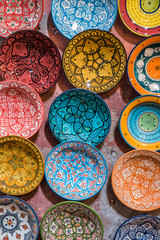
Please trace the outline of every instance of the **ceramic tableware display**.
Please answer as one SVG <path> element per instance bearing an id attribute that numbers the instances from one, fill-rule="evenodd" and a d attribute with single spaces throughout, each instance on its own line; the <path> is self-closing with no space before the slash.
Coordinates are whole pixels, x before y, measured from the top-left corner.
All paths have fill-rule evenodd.
<path id="1" fill-rule="evenodd" d="M 61 239 L 93 239 L 102 240 L 103 238 L 103 226 L 101 220 L 96 212 L 92 209 L 86 205 L 81 203 L 72 201 L 67 201 L 69 202 L 62 202 L 55 205 L 48 210 L 45 214 L 42 220 L 41 225 L 41 235 L 43 240 L 52 239 L 52 240 Z"/>
<path id="2" fill-rule="evenodd" d="M 146 36 L 155 35 L 153 34 L 158 34 L 160 30 L 160 7 L 159 0 L 149 0 L 151 1 L 143 0 L 119 0 L 118 3 L 119 13 L 122 20 L 125 25 L 133 32 L 139 35 Z"/>
<path id="3" fill-rule="evenodd" d="M 14 195 L 19 195 L 26 194 L 30 192 L 36 188 L 40 183 L 44 175 L 44 160 L 42 155 L 40 151 L 36 145 L 27 139 L 17 136 L 8 136 L 4 137 L 0 137 L 0 141 L 0 191 L 7 194 Z"/>
<path id="4" fill-rule="evenodd" d="M 61 57 L 59 51 L 56 46 L 51 39 L 40 32 L 31 30 L 21 30 L 23 31 L 18 31 L 9 36 L 0 46 L 0 74 L 3 80 L 14 80 L 26 83 L 35 89 L 39 94 L 43 94 L 49 90 L 55 85 L 59 78 L 61 71 L 62 66 L 61 65 Z"/>
<path id="5" fill-rule="evenodd" d="M 122 240 L 127 239 L 132 240 L 147 239 L 145 240 L 154 239 L 160 239 L 160 219 L 156 217 L 152 216 L 144 215 L 139 215 L 141 216 L 136 216 L 127 220 L 120 226 L 115 235 L 114 240 Z"/>
<path id="6" fill-rule="evenodd" d="M 3 37 L 7 37 L 14 32 L 24 29 L 36 29 L 41 19 L 43 12 L 43 4 L 44 6 L 43 0 L 11 0 L 7 1 L 5 0 L 1 0 L 0 5 L 0 36 Z"/>
<path id="7" fill-rule="evenodd" d="M 113 189 L 116 195 L 121 202 L 130 208 L 140 211 L 151 211 L 160 208 L 160 190 L 159 186 L 160 178 L 160 154 L 154 151 L 148 150 L 133 150 L 123 155 L 116 163 L 114 167 L 112 172 L 112 176 L 111 180 Z"/>
<path id="8" fill-rule="evenodd" d="M 4 81 L 0 83 L 0 137 L 8 135 L 16 135 L 21 136 L 26 138 L 30 138 L 32 136 L 38 131 L 42 124 L 44 117 L 44 110 L 43 103 L 38 93 L 32 88 L 28 85 L 17 81 Z"/>
<path id="9" fill-rule="evenodd" d="M 51 8 L 52 18 L 56 26 L 61 33 L 66 37 L 70 39 L 76 35 L 77 34 L 85 30 L 94 29 L 99 29 L 108 31 L 112 26 L 113 25 L 116 18 L 118 9 L 116 0 L 104 0 L 106 1 L 100 0 L 96 1 L 88 0 L 79 0 L 75 1 L 69 0 L 52 0 Z"/>
<path id="10" fill-rule="evenodd" d="M 96 94 L 87 90 L 77 89 L 73 89 L 64 92 L 57 97 L 53 102 L 50 108 L 49 113 L 49 125 L 52 132 L 57 139 L 61 142 L 72 140 L 77 141 L 83 141 L 93 145 L 97 145 L 105 139 L 109 132 L 111 124 L 111 117 L 110 112 L 107 105 L 103 100 L 103 99 Z"/>
<path id="11" fill-rule="evenodd" d="M 124 140 L 132 147 L 137 149 L 144 148 L 142 149 L 159 150 L 160 148 L 160 97 L 159 97 L 152 95 L 146 95 L 144 96 L 138 97 L 129 102 L 123 110 L 120 117 L 119 124 L 121 134 Z"/>
<path id="12" fill-rule="evenodd" d="M 122 44 L 119 39 L 112 34 L 106 31 L 96 30 L 89 30 L 80 33 L 71 39 L 64 51 L 63 56 L 63 66 L 65 74 L 69 81 L 77 88 L 87 89 L 97 93 L 105 92 L 113 88 L 121 79 L 125 71 L 126 65 L 126 53 L 124 48 Z"/>
<path id="13" fill-rule="evenodd" d="M 69 200 L 82 200 L 87 199 L 93 196 L 99 192 L 105 183 L 107 176 L 107 167 L 106 162 L 104 158 L 100 152 L 93 146 L 83 142 L 73 141 L 65 142 L 58 145 L 52 149 L 47 158 L 45 162 L 45 176 L 48 183 L 52 190 L 60 196 Z"/>
<path id="14" fill-rule="evenodd" d="M 153 36 L 148 38 L 139 43 L 132 51 L 129 57 L 128 62 L 127 71 L 128 69 L 128 76 L 131 83 L 135 90 L 142 95 L 152 94 L 155 95 L 159 95 L 160 97 L 160 35 L 155 35 Z"/>
<path id="15" fill-rule="evenodd" d="M 19 239 L 20 240 L 36 240 L 38 236 L 39 230 L 39 224 L 37 216 L 35 212 L 29 204 L 22 200 L 18 198 L 11 196 L 1 196 L 0 199 L 0 235 L 2 240 L 15 240 Z"/>

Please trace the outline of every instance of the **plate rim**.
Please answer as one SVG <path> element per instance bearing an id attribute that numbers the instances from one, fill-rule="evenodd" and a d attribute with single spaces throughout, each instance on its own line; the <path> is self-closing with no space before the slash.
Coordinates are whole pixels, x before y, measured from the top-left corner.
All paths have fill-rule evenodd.
<path id="1" fill-rule="evenodd" d="M 5 79 L 4 81 L 0 81 L 0 87 L 2 83 L 3 84 L 6 84 L 7 86 L 7 83 L 14 84 L 18 84 L 19 86 L 19 84 L 23 86 L 26 86 L 29 90 L 30 88 L 30 93 L 34 93 L 37 97 L 40 103 L 41 103 L 42 113 L 42 120 L 38 129 L 31 134 L 27 137 L 24 138 L 30 138 L 36 134 L 39 130 L 41 127 L 44 120 L 44 113 L 45 115 L 44 109 L 44 105 L 42 100 L 40 96 L 35 90 L 34 88 L 33 88 L 29 85 L 25 83 L 19 81 L 9 80 L 6 81 Z M 6 136 L 12 135 L 16 135 L 14 134 L 9 134 L 7 135 Z M 2 89 L 1 87 L 0 91 L 0 93 Z M 0 137 L 4 137 L 5 136 L 0 136 Z M 24 136 L 18 135 L 22 137 Z M 37 104 L 36 105 L 37 107 Z"/>
<path id="2" fill-rule="evenodd" d="M 158 151 L 160 150 L 160 146 L 159 144 L 159 148 L 152 149 L 152 145 L 156 145 L 156 143 L 150 143 L 152 144 L 144 143 L 143 144 L 143 146 L 140 146 L 137 148 L 134 146 L 128 141 L 126 139 L 124 136 L 121 125 L 122 116 L 124 112 L 128 107 L 131 104 L 135 101 L 139 101 L 140 98 L 155 98 L 159 99 L 159 101 L 160 101 L 160 97 L 160 96 L 153 95 L 149 94 L 151 95 L 142 95 L 135 98 L 128 102 L 121 112 L 119 119 L 119 129 L 121 136 L 126 143 L 132 148 L 137 150 L 139 149 L 143 149 L 141 148 L 145 149 Z M 127 131 L 129 132 L 128 127 L 128 125 L 126 125 Z M 136 141 L 140 144 L 142 144 L 142 142 L 141 142 L 137 140 Z M 134 139 L 131 134 L 129 133 L 129 135 Z M 137 103 L 134 107 L 138 105 Z M 126 116 L 127 118 L 128 121 L 128 116 Z M 148 102 L 150 101 L 146 101 L 144 102 Z M 158 104 L 158 100 L 157 102 Z M 159 105 L 160 103 L 160 102 L 159 102 Z M 140 102 L 139 104 L 141 104 Z M 147 146 L 144 146 L 145 145 Z"/>
<path id="3" fill-rule="evenodd" d="M 130 27 L 128 25 L 124 20 L 121 13 L 120 6 L 120 1 L 124 2 L 122 1 L 124 0 L 118 0 L 118 11 L 121 19 L 124 24 L 131 32 L 140 36 L 146 37 L 151 36 L 155 34 L 157 34 L 157 30 L 156 33 L 151 31 L 150 34 L 145 33 L 141 33 L 140 31 L 140 33 L 134 30 Z M 136 26 L 142 30 L 142 29 L 146 29 L 142 27 L 137 25 L 136 23 L 135 26 Z M 156 28 L 149 28 L 152 29 L 150 30 L 154 29 Z M 159 28 L 160 31 L 160 27 L 155 27 L 158 28 Z M 129 17 L 127 14 L 128 18 L 129 18 Z M 126 2 L 127 0 L 124 1 Z"/>
<path id="4" fill-rule="evenodd" d="M 2 189 L 1 187 L 0 191 L 1 192 L 6 194 L 10 194 L 12 198 L 12 196 L 18 196 L 25 195 L 33 191 L 39 186 L 43 179 L 44 175 L 45 167 L 45 163 L 44 158 L 40 150 L 36 145 L 35 143 L 34 143 L 30 140 L 26 138 L 20 136 L 14 135 L 8 135 L 6 136 L 0 137 L 0 142 L 4 142 L 4 140 L 2 139 L 10 138 L 9 142 L 10 141 L 15 140 L 19 139 L 18 138 L 23 140 L 24 142 L 28 142 L 30 144 L 36 149 L 38 153 L 41 158 L 43 166 L 42 165 L 43 174 L 42 172 L 41 177 L 38 183 L 39 184 L 34 185 L 34 187 L 30 190 L 26 191 L 23 193 L 11 193 L 10 190 L 7 192 L 3 190 Z M 11 187 L 7 187 L 8 190 Z M 7 143 L 8 141 L 8 140 L 6 141 Z M 21 142 L 20 140 L 19 142 Z M 1 182 L 0 185 L 1 186 Z M 24 187 L 23 185 L 22 187 Z M 5 187 L 6 189 L 6 186 Z"/>
<path id="5" fill-rule="evenodd" d="M 88 209 L 96 215 L 102 228 L 102 233 L 101 240 L 103 240 L 104 230 L 103 223 L 97 212 L 92 208 L 88 205 L 85 204 L 81 202 L 73 201 L 62 201 L 64 202 L 60 202 L 55 204 L 46 211 L 42 218 L 40 226 L 40 233 L 42 240 L 46 240 L 47 239 L 43 238 L 42 233 L 43 232 L 42 229 L 42 224 L 46 215 L 47 215 L 47 213 L 56 207 L 60 205 L 67 204 L 69 203 L 70 204 L 80 205 L 83 206 L 83 207 Z"/>
<path id="6" fill-rule="evenodd" d="M 32 207 L 33 206 L 29 206 L 31 205 L 24 200 L 15 196 L 12 196 L 6 195 L 4 196 L 0 196 L 0 199 L 5 199 L 6 198 L 18 200 L 18 201 L 23 203 L 27 205 L 32 211 L 35 217 L 37 222 L 36 221 L 37 229 L 37 234 L 35 240 L 37 240 L 40 230 L 40 226 L 39 222 L 38 217 L 35 211 Z"/>
<path id="7" fill-rule="evenodd" d="M 108 115 L 109 115 L 109 124 L 108 124 L 109 126 L 107 131 L 107 135 L 106 133 L 105 135 L 99 142 L 95 144 L 91 142 L 92 143 L 88 142 L 85 142 L 95 146 L 99 145 L 108 135 L 110 131 L 112 122 L 110 121 L 112 120 L 111 117 L 111 113 L 109 108 L 107 104 L 103 99 L 103 98 L 96 93 L 93 92 L 87 89 L 86 89 L 72 88 L 74 89 L 70 89 L 63 92 L 57 96 L 55 98 L 50 106 L 48 113 L 49 125 L 51 131 L 55 138 L 60 142 L 70 141 L 69 140 L 69 139 L 64 141 L 60 140 L 58 136 L 59 135 L 59 132 L 58 135 L 54 132 L 53 132 L 52 128 L 52 124 L 50 122 L 50 114 L 52 107 L 57 100 L 58 99 L 65 94 L 67 94 L 73 91 L 73 92 L 80 91 L 84 91 L 89 93 L 90 94 L 96 95 L 94 96 L 99 99 L 100 99 L 103 104 L 106 107 Z M 74 140 L 77 141 L 79 140 Z M 56 124 L 55 125 L 56 127 Z"/>
<path id="8" fill-rule="evenodd" d="M 56 22 L 55 19 L 52 9 L 55 4 L 56 3 L 52 4 L 54 3 L 52 2 L 56 0 L 52 0 L 51 3 L 51 12 L 52 20 L 56 27 L 59 32 L 65 37 L 69 40 L 70 40 L 75 36 L 79 34 L 80 32 L 71 37 L 67 36 L 67 34 L 64 34 L 63 31 L 61 31 L 59 27 L 58 27 Z M 109 31 L 113 26 L 116 20 L 118 12 L 118 5 L 117 0 L 112 0 L 114 1 L 116 6 L 115 8 L 115 12 L 114 19 L 112 23 L 111 25 L 110 23 L 110 28 L 107 30 L 105 31 Z M 87 30 L 91 30 L 92 28 L 88 29 L 85 30 L 85 28 L 82 32 Z M 60 0 L 57 1 L 58 3 L 59 4 Z M 98 27 L 97 30 L 99 29 L 100 30 Z M 59 5 L 57 6 L 59 7 Z"/>
<path id="9" fill-rule="evenodd" d="M 66 141 L 61 143 L 60 143 L 53 148 L 49 153 L 46 158 L 45 163 L 45 173 L 44 173 L 46 181 L 47 181 L 47 183 L 53 192 L 57 194 L 59 196 L 67 200 L 74 201 L 79 201 L 77 202 L 92 198 L 93 197 L 101 191 L 105 184 L 107 180 L 108 172 L 108 168 L 107 163 L 104 157 L 100 151 L 94 146 L 88 143 L 81 141 Z M 46 172 L 46 168 L 48 161 L 48 160 L 50 156 L 54 151 L 57 148 L 61 146 L 66 144 L 66 143 L 70 144 L 73 143 L 77 144 L 78 143 L 85 145 L 87 145 L 91 148 L 95 149 L 97 152 L 102 158 L 104 163 L 104 167 L 106 168 L 105 175 L 105 179 L 99 190 L 92 195 L 88 197 L 84 197 L 83 199 L 79 199 L 73 198 L 75 199 L 69 198 L 68 198 L 64 196 L 59 193 L 58 194 L 56 190 L 55 192 L 53 185 L 52 187 L 48 180 L 47 173 L 49 172 Z"/>
<path id="10" fill-rule="evenodd" d="M 74 36 L 66 45 L 62 55 L 62 64 L 64 72 L 65 75 L 67 79 L 75 88 L 80 89 L 88 90 L 93 92 L 97 94 L 103 93 L 107 92 L 111 90 L 119 84 L 123 77 L 126 71 L 127 61 L 127 53 L 125 48 L 120 39 L 117 37 L 112 33 L 104 30 L 96 29 L 90 29 L 81 32 Z M 116 83 L 108 89 L 102 90 L 103 89 L 96 91 L 95 89 L 99 87 L 92 87 L 86 88 L 86 84 L 85 86 L 83 82 L 81 85 L 81 87 L 79 86 L 77 87 L 75 83 L 73 85 L 73 81 L 71 81 L 72 76 L 74 78 L 70 71 L 71 70 L 66 70 L 66 66 L 64 65 L 69 65 L 65 63 L 65 60 L 69 58 L 69 57 L 65 55 L 69 55 L 68 53 L 66 54 L 67 50 L 71 44 L 75 45 L 75 43 L 73 44 L 72 42 L 76 40 L 78 42 L 80 41 L 78 40 L 76 39 L 81 36 L 82 36 L 84 40 L 84 35 L 87 33 L 89 33 L 91 37 L 91 34 L 93 31 L 94 35 L 94 36 L 102 36 L 100 37 L 111 36 L 116 41 L 119 43 L 120 47 L 118 50 L 118 52 L 120 56 L 120 65 L 119 70 L 117 74 L 114 79 L 110 82 L 112 82 L 116 79 L 115 78 L 118 78 L 118 82 L 117 80 Z M 120 54 L 120 50 L 122 50 L 123 48 L 123 52 L 124 53 Z M 120 73 L 120 76 L 117 77 L 118 73 Z M 101 34 L 99 35 L 98 35 L 98 31 Z M 108 84 L 105 84 L 105 86 L 108 86 Z M 117 45 L 113 44 L 116 46 L 117 49 Z M 68 50 L 71 51 L 71 49 Z M 124 67 L 123 68 L 123 69 L 120 68 Z M 69 75 L 71 76 L 66 76 Z M 95 34 L 96 32 L 96 35 Z M 93 34 L 92 35 L 93 37 Z"/>
<path id="11" fill-rule="evenodd" d="M 136 218 L 141 218 L 142 217 L 147 218 L 145 217 L 155 219 L 160 221 L 160 218 L 159 218 L 155 216 L 149 215 L 145 215 L 139 214 L 141 215 L 137 215 L 125 220 L 125 221 L 122 222 L 122 223 L 118 228 L 115 234 L 114 239 L 115 240 L 116 240 L 117 235 L 120 229 L 124 226 L 125 226 L 125 224 L 131 220 L 135 219 Z"/>
<path id="12" fill-rule="evenodd" d="M 150 36 L 145 39 L 143 39 L 134 46 L 130 53 L 128 57 L 127 63 L 127 67 L 126 70 L 129 81 L 131 85 L 136 92 L 141 95 L 150 95 L 148 94 L 153 95 L 160 96 L 160 92 L 158 93 L 153 92 L 146 90 L 140 85 L 135 77 L 135 75 L 133 75 L 133 80 L 131 80 L 130 76 L 131 74 L 129 72 L 131 67 L 130 66 L 130 62 L 132 55 L 137 48 L 140 48 L 140 45 L 142 45 L 144 41 L 145 42 L 153 38 L 153 39 L 159 37 L 159 42 L 160 40 L 160 34 L 155 34 L 157 35 Z M 148 45 L 143 48 L 140 49 L 142 50 L 148 46 L 151 46 L 149 45 Z M 133 83 L 133 82 L 136 83 L 136 87 Z M 140 87 L 140 89 L 138 92 L 137 85 L 139 89 Z M 134 74 L 134 69 L 132 69 L 132 70 Z M 140 52 L 139 50 L 138 55 Z M 134 61 L 133 64 L 134 66 Z M 154 43 L 156 43 L 155 41 Z M 136 55 L 137 57 L 137 54 Z M 135 59 L 134 60 L 135 62 Z"/>
<path id="13" fill-rule="evenodd" d="M 134 207 L 130 206 L 124 202 L 120 199 L 118 194 L 117 193 L 114 188 L 114 175 L 113 177 L 115 169 L 121 160 L 126 156 L 131 153 L 142 152 L 140 151 L 147 152 L 145 151 L 153 153 L 158 156 L 158 154 L 160 158 L 160 153 L 157 152 L 153 150 L 146 149 L 140 148 L 142 149 L 135 149 L 125 153 L 118 159 L 114 166 L 112 170 L 111 177 L 111 182 L 112 188 L 114 193 L 117 198 L 122 204 L 130 209 L 141 212 L 148 212 L 156 210 L 160 208 L 160 203 L 158 207 L 156 207 L 149 209 L 137 209 Z"/>

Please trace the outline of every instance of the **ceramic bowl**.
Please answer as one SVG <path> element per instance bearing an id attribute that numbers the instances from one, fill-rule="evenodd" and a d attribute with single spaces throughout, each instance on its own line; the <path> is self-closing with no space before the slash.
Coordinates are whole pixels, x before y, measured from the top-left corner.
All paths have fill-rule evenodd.
<path id="1" fill-rule="evenodd" d="M 82 200 L 87 199 L 93 196 L 98 193 L 106 182 L 107 174 L 107 167 L 106 162 L 104 158 L 100 152 L 93 146 L 83 142 L 70 141 L 70 142 L 61 143 L 51 150 L 45 162 L 45 175 L 47 182 L 53 191 L 57 194 L 66 199 L 71 200 Z"/>
<path id="2" fill-rule="evenodd" d="M 112 26 L 113 25 L 116 18 L 118 9 L 116 0 L 110 0 L 104 1 L 100 0 L 96 1 L 90 1 L 82 0 L 84 1 L 79 0 L 75 1 L 70 0 L 64 1 L 66 0 L 52 0 L 51 9 L 52 18 L 58 30 L 66 37 L 70 39 L 74 37 L 77 34 L 85 30 L 92 29 L 99 29 L 108 31 Z"/>
<path id="3" fill-rule="evenodd" d="M 18 1 L 20 0 L 11 1 L 1 0 L 0 5 L 0 13 L 1 17 L 0 22 L 0 36 L 5 38 L 16 31 L 24 29 L 36 29 L 41 19 L 43 12 L 44 3 L 43 0 L 28 0 Z"/>
<path id="4" fill-rule="evenodd" d="M 160 35 L 155 35 L 144 40 L 136 45 L 130 54 L 128 61 L 127 69 L 130 82 L 136 91 L 142 95 L 144 95 L 151 94 L 160 96 L 160 66 L 159 68 L 160 62 Z"/>
<path id="5" fill-rule="evenodd" d="M 6 240 L 18 239 L 29 240 L 36 240 L 38 236 L 39 230 L 39 224 L 37 216 L 35 212 L 29 204 L 22 200 L 18 198 L 11 196 L 3 196 L 1 197 L 0 198 L 0 233 L 1 239 Z"/>
<path id="6" fill-rule="evenodd" d="M 20 82 L 14 81 L 4 81 L 0 83 L 0 137 L 8 135 L 14 135 L 21 136 L 26 138 L 30 138 L 32 136 L 38 131 L 42 124 L 44 117 L 44 110 L 43 103 L 40 97 L 36 91 L 28 85 Z"/>
<path id="7" fill-rule="evenodd" d="M 160 191 L 159 187 L 160 177 L 160 154 L 154 151 L 148 150 L 133 150 L 123 155 L 116 163 L 113 169 L 112 174 L 112 178 L 111 178 L 113 190 L 120 201 L 128 207 L 140 211 L 151 211 L 160 208 Z"/>
<path id="8" fill-rule="evenodd" d="M 132 147 L 136 149 L 144 149 L 157 150 L 157 152 L 160 148 L 160 97 L 152 95 L 147 95 L 139 97 L 138 97 L 129 102 L 123 110 L 120 117 L 119 124 L 121 134 L 124 140 Z"/>
<path id="9" fill-rule="evenodd" d="M 70 201 L 66 202 L 62 202 L 55 205 L 48 210 L 45 214 L 42 220 L 41 225 L 41 235 L 43 240 L 52 239 L 52 240 L 61 239 L 86 239 L 90 240 L 93 239 L 102 240 L 103 238 L 103 226 L 101 220 L 96 212 L 88 206 L 84 204 L 78 202 Z"/>
<path id="10" fill-rule="evenodd" d="M 89 30 L 80 33 L 71 39 L 65 49 L 63 56 L 63 68 L 66 76 L 73 86 L 77 88 L 87 89 L 94 92 L 99 93 L 107 91 L 111 89 L 117 85 L 122 78 L 124 74 L 126 67 L 126 52 L 124 47 L 118 38 L 109 32 L 105 31 L 97 30 Z"/>
<path id="11" fill-rule="evenodd" d="M 138 1 L 126 0 L 119 0 L 118 3 L 119 13 L 122 20 L 125 25 L 133 32 L 139 35 L 144 36 L 148 36 L 156 34 L 159 34 L 160 28 L 160 12 L 159 1 L 156 0 L 154 1 L 136 0 Z"/>
<path id="12" fill-rule="evenodd" d="M 64 92 L 57 97 L 53 102 L 50 108 L 49 113 L 49 125 L 52 132 L 57 139 L 61 142 L 73 140 L 76 141 L 83 141 L 93 145 L 97 145 L 104 140 L 104 139 L 108 134 L 110 129 L 111 123 L 111 116 L 108 107 L 101 97 L 94 93 L 87 90 L 75 89 L 71 89 L 71 90 Z"/>
<path id="13" fill-rule="evenodd" d="M 0 74 L 3 80 L 14 80 L 26 83 L 36 90 L 40 95 L 48 91 L 55 85 L 59 78 L 61 71 L 62 67 L 61 62 L 61 57 L 59 51 L 54 43 L 51 39 L 40 32 L 31 30 L 22 30 L 16 32 L 12 34 L 1 44 L 0 49 Z"/>
<path id="14" fill-rule="evenodd" d="M 160 237 L 160 219 L 156 217 L 152 216 L 144 215 L 139 215 L 141 216 L 136 216 L 127 220 L 120 226 L 115 235 L 114 240 L 121 240 L 128 239 L 132 240 L 139 239 L 147 239 L 145 240 L 154 239 L 159 239 Z"/>
<path id="15" fill-rule="evenodd" d="M 27 139 L 17 136 L 7 136 L 0 138 L 0 157 L 1 155 L 0 162 L 0 191 L 7 194 L 14 195 L 21 195 L 26 194 L 30 192 L 36 188 L 40 183 L 44 175 L 44 160 L 42 155 L 39 149 L 32 142 Z"/>

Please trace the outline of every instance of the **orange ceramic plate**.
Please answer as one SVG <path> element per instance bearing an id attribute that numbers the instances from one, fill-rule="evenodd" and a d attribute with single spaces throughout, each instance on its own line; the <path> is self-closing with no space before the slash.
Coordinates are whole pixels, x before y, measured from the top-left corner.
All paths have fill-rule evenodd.
<path id="1" fill-rule="evenodd" d="M 70 40 L 66 48 L 63 55 L 63 66 L 66 76 L 71 83 L 77 88 L 87 89 L 94 92 L 99 93 L 107 91 L 111 89 L 116 86 L 123 76 L 126 68 L 126 53 L 124 48 L 122 44 L 119 39 L 112 34 L 106 31 L 98 30 L 88 30 L 78 34 Z"/>
<path id="2" fill-rule="evenodd" d="M 148 211 L 155 210 L 160 208 L 160 190 L 159 186 L 160 178 L 160 154 L 156 152 L 149 150 L 134 150 L 125 154 L 118 160 L 113 169 L 112 174 L 112 178 L 111 178 L 113 190 L 120 201 L 128 207 L 140 211 Z"/>
<path id="3" fill-rule="evenodd" d="M 123 110 L 120 117 L 119 126 L 121 134 L 124 140 L 132 147 L 136 149 L 144 149 L 157 150 L 157 152 L 160 148 L 160 97 L 155 96 L 151 95 L 147 95 L 145 96 L 141 96 L 136 98 L 129 102 Z"/>
<path id="4" fill-rule="evenodd" d="M 142 95 L 152 94 L 160 96 L 160 43 L 160 35 L 155 35 L 144 40 L 137 45 L 132 51 L 129 57 L 128 62 L 127 68 L 128 74 L 129 79 L 132 85 L 137 92 Z"/>
<path id="5" fill-rule="evenodd" d="M 0 191 L 7 194 L 14 195 L 20 195 L 28 193 L 35 189 L 40 183 L 44 175 L 44 160 L 42 155 L 39 149 L 32 142 L 27 139 L 17 136 L 7 136 L 0 138 Z"/>

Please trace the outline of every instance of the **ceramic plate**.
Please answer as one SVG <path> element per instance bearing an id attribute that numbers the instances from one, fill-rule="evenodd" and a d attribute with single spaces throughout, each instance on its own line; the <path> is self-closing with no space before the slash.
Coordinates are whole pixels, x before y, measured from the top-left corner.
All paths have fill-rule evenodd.
<path id="1" fill-rule="evenodd" d="M 4 81 L 0 83 L 0 136 L 12 135 L 16 135 L 24 137 L 29 138 L 35 134 L 40 128 L 43 121 L 44 116 L 44 112 L 43 103 L 41 99 L 37 93 L 31 87 L 26 84 L 20 82 L 14 81 Z"/>
<path id="2" fill-rule="evenodd" d="M 125 25 L 133 32 L 139 35 L 146 36 L 157 34 L 160 32 L 160 7 L 159 0 L 153 0 L 149 1 L 143 0 L 119 0 L 118 4 L 119 12 L 121 18 Z"/>
<path id="3" fill-rule="evenodd" d="M 154 150 L 159 150 L 160 148 L 160 98 L 156 96 L 150 95 L 151 96 L 147 95 L 146 96 L 142 96 L 134 99 L 128 103 L 121 113 L 119 125 L 121 134 L 125 141 L 132 147 L 138 149 L 140 148 Z"/>
<path id="4" fill-rule="evenodd" d="M 94 147 L 86 143 L 82 142 L 70 141 L 72 142 L 68 142 L 62 143 L 55 147 L 49 154 L 45 162 L 45 176 L 48 183 L 52 190 L 60 196 L 69 200 L 82 200 L 87 199 L 93 196 L 99 192 L 105 183 L 107 175 L 107 167 L 106 162 L 104 158 L 100 152 Z"/>
<path id="5" fill-rule="evenodd" d="M 21 1 L 17 0 L 5 1 L 7 0 L 1 0 L 0 5 L 0 36 L 3 37 L 7 37 L 14 32 L 23 29 L 35 29 L 38 25 L 41 19 L 43 12 L 43 4 L 44 6 L 43 0 L 25 0 Z"/>
<path id="6" fill-rule="evenodd" d="M 119 200 L 128 207 L 140 211 L 151 211 L 160 208 L 160 191 L 159 187 L 160 177 L 160 154 L 154 151 L 148 150 L 133 150 L 123 155 L 116 163 L 113 169 L 112 176 L 112 186 L 115 193 Z"/>
<path id="7" fill-rule="evenodd" d="M 156 217 L 144 215 L 140 215 L 142 216 L 136 216 L 125 221 L 119 228 L 114 238 L 114 240 L 122 240 L 126 239 L 133 240 L 137 239 L 138 240 L 143 239 L 145 240 L 160 239 L 160 219 Z"/>
<path id="8" fill-rule="evenodd" d="M 44 175 L 44 161 L 42 156 L 38 148 L 32 142 L 27 139 L 21 137 L 15 136 L 0 137 L 0 157 L 1 155 L 0 162 L 0 191 L 7 194 L 14 195 L 20 195 L 28 193 L 35 189 L 40 183 Z"/>
<path id="9" fill-rule="evenodd" d="M 4 197 L 0 197 L 0 235 L 2 240 L 11 240 L 15 239 L 26 240 L 36 240 L 38 236 L 39 230 L 39 224 L 37 216 L 35 212 L 29 204 L 28 204 L 24 201 L 18 198 L 9 196 L 2 196 Z"/>
<path id="10" fill-rule="evenodd" d="M 4 41 L 0 47 L 0 74 L 3 80 L 14 80 L 24 82 L 34 88 L 39 94 L 43 94 L 49 90 L 55 85 L 59 78 L 62 66 L 61 65 L 61 57 L 59 52 L 56 46 L 51 39 L 39 32 L 31 30 L 23 30 L 12 34 Z"/>
<path id="11" fill-rule="evenodd" d="M 63 54 L 63 66 L 66 76 L 71 83 L 77 88 L 81 88 L 90 90 L 94 92 L 99 93 L 107 91 L 113 88 L 121 79 L 125 71 L 126 65 L 126 53 L 124 48 L 121 42 L 113 35 L 111 33 L 99 30 L 88 30 L 77 35 L 69 42 Z"/>
<path id="12" fill-rule="evenodd" d="M 51 8 L 52 18 L 58 30 L 66 37 L 70 39 L 74 37 L 77 34 L 85 30 L 92 29 L 99 29 L 108 31 L 112 26 L 113 25 L 116 18 L 118 9 L 116 0 L 107 0 L 105 1 L 101 0 L 97 1 L 87 0 L 79 0 L 75 1 L 69 0 L 52 0 Z"/>
<path id="13" fill-rule="evenodd" d="M 95 211 L 86 205 L 81 203 L 72 201 L 67 201 L 69 202 L 62 202 L 55 205 L 48 210 L 45 214 L 42 220 L 41 225 L 41 235 L 43 240 L 52 239 L 54 240 L 59 239 L 91 239 L 102 240 L 103 238 L 103 226 L 101 220 Z"/>
<path id="14" fill-rule="evenodd" d="M 131 83 L 135 90 L 142 95 L 151 94 L 160 96 L 160 35 L 155 35 L 144 40 L 137 45 L 132 51 L 129 57 L 128 62 L 127 71 L 128 69 L 128 76 Z"/>
<path id="15" fill-rule="evenodd" d="M 77 141 L 82 141 L 86 142 L 90 144 L 97 145 L 105 139 L 109 132 L 111 124 L 111 119 L 110 112 L 106 104 L 100 96 L 87 90 L 76 89 L 72 89 L 61 94 L 54 100 L 50 108 L 49 113 L 49 125 L 51 130 L 56 138 L 61 142 L 72 140 Z"/>

